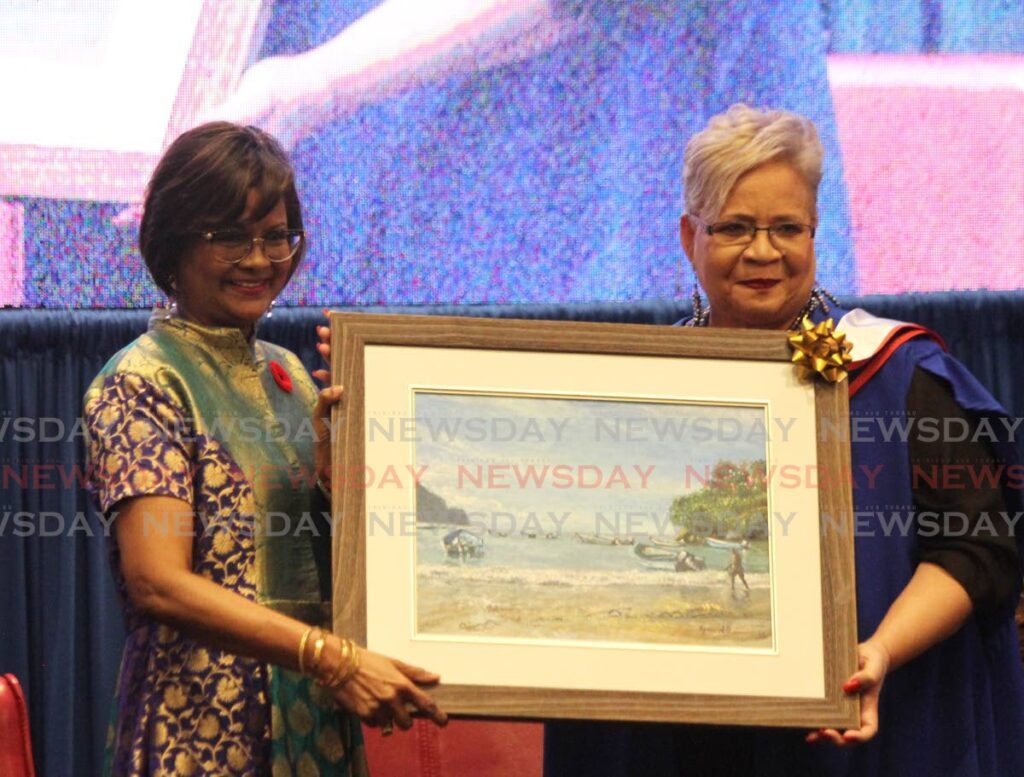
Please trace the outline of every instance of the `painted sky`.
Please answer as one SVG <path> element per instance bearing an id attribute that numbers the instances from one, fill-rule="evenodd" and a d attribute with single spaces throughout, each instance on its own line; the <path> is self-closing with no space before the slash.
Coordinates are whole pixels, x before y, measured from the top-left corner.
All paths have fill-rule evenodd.
<path id="1" fill-rule="evenodd" d="M 414 436 L 416 465 L 426 468 L 421 482 L 456 508 L 487 514 L 572 513 L 564 527 L 572 531 L 594 531 L 596 514 L 635 513 L 634 522 L 643 521 L 650 531 L 664 528 L 664 517 L 674 497 L 701 487 L 706 472 L 719 460 L 747 461 L 767 458 L 766 409 L 754 406 L 709 406 L 697 404 L 447 394 L 416 392 L 416 429 L 407 428 L 407 439 Z"/>

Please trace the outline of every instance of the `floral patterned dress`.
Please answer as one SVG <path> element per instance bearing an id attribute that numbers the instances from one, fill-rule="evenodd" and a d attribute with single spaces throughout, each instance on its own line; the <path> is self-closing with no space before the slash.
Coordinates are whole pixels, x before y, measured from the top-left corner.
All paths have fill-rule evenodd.
<path id="1" fill-rule="evenodd" d="M 192 533 L 192 571 L 238 594 L 310 624 L 328 625 L 330 616 L 330 525 L 325 503 L 315 487 L 311 414 L 317 392 L 297 358 L 286 350 L 258 340 L 247 340 L 238 329 L 204 327 L 181 319 L 154 316 L 149 331 L 114 357 L 91 384 L 85 398 L 92 486 L 101 510 L 110 515 L 126 497 L 164 495 L 182 500 L 180 530 Z M 366 769 L 359 722 L 336 708 L 329 696 L 302 675 L 212 647 L 136 611 L 127 596 L 116 537 L 110 536 L 112 566 L 125 611 L 127 634 L 107 752 L 106 773 L 116 775 L 365 775 Z"/>

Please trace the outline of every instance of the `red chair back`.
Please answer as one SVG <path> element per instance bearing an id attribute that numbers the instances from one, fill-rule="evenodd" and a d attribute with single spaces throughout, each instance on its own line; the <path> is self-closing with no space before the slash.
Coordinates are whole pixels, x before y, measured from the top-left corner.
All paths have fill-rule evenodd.
<path id="1" fill-rule="evenodd" d="M 0 775 L 7 777 L 35 777 L 27 708 L 20 684 L 12 673 L 0 676 Z"/>

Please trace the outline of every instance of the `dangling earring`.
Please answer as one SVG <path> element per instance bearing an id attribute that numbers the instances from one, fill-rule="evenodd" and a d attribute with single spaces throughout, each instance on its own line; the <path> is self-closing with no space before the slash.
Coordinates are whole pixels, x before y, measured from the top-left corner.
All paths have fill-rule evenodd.
<path id="1" fill-rule="evenodd" d="M 265 319 L 270 319 L 273 314 L 273 309 L 276 303 L 276 299 L 270 301 L 270 303 L 267 311 L 265 315 Z"/>
<path id="2" fill-rule="evenodd" d="M 688 324 L 690 326 L 696 326 L 700 327 L 707 326 L 710 313 L 710 308 L 705 308 L 700 293 L 698 284 L 694 283 L 691 295 L 692 307 L 692 316 Z"/>
<path id="3" fill-rule="evenodd" d="M 176 284 L 173 276 L 168 276 L 168 286 L 170 291 L 166 293 L 166 297 L 163 309 L 164 311 L 163 320 L 167 321 L 177 316 L 177 306 L 173 294 L 176 290 Z"/>

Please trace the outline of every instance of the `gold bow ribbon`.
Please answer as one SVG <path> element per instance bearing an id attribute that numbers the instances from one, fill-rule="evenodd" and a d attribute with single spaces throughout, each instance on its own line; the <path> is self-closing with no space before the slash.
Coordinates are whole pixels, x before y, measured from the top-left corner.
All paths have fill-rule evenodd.
<path id="1" fill-rule="evenodd" d="M 817 374 L 827 381 L 836 384 L 847 378 L 847 366 L 852 360 L 850 353 L 852 346 L 846 339 L 846 335 L 837 333 L 832 318 L 827 319 L 816 325 L 811 322 L 810 318 L 806 317 L 801 321 L 799 330 L 788 337 L 793 352 L 792 360 L 801 378 L 806 380 Z"/>

